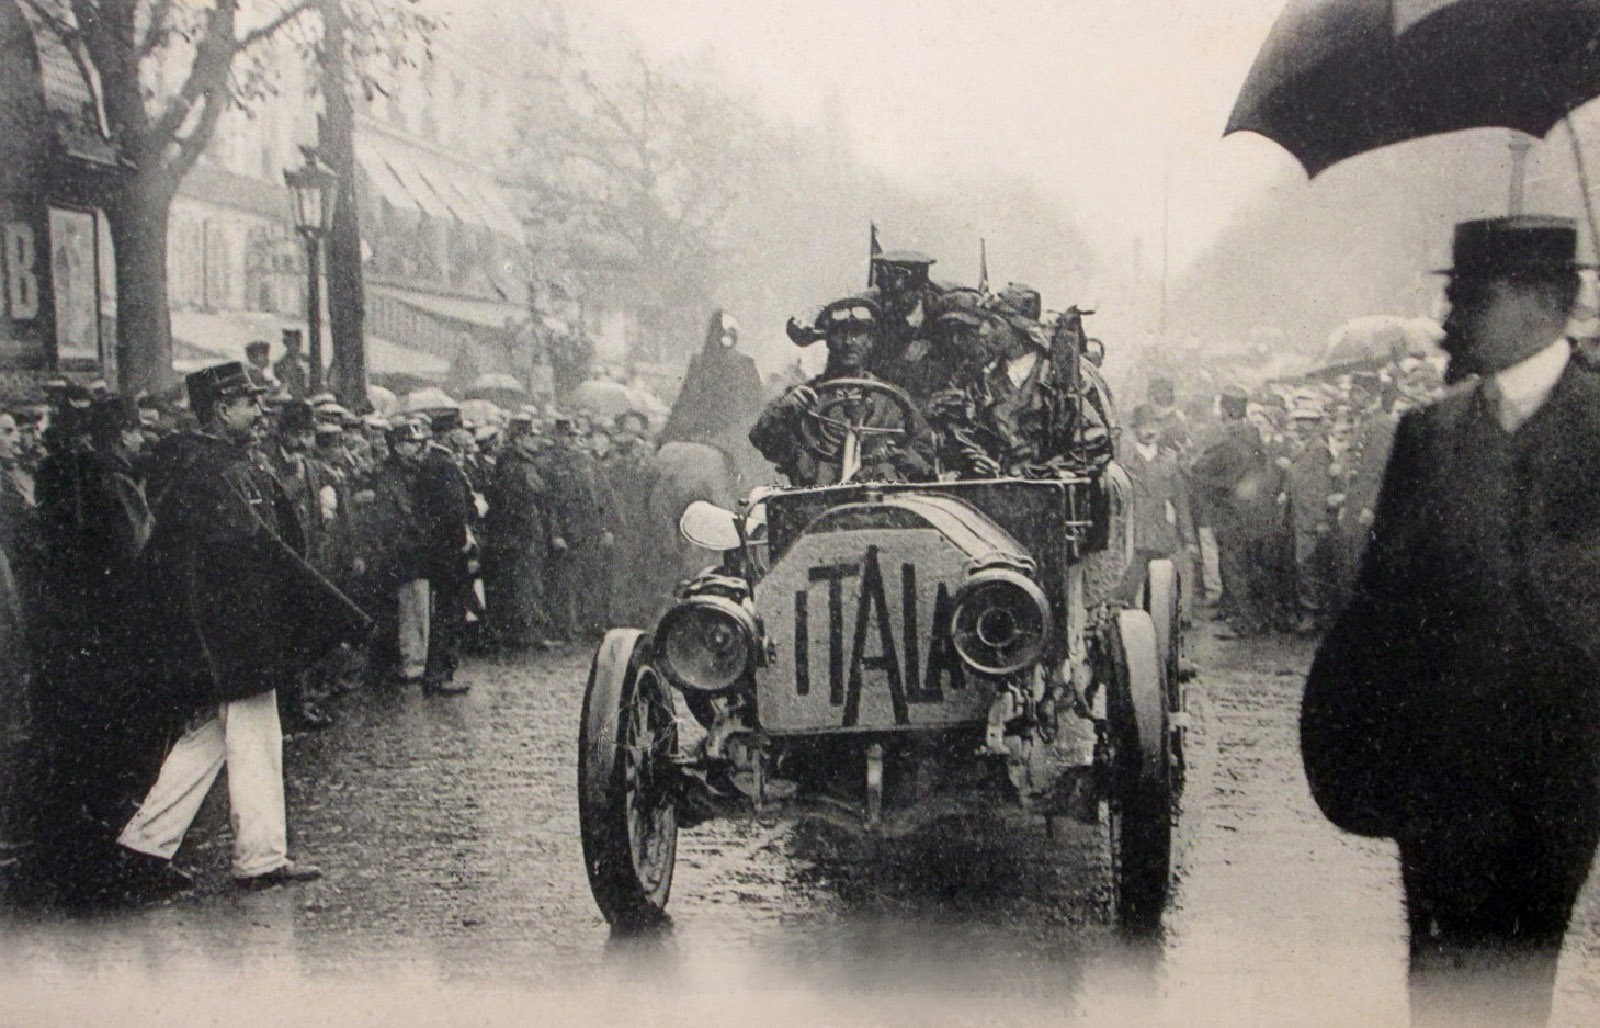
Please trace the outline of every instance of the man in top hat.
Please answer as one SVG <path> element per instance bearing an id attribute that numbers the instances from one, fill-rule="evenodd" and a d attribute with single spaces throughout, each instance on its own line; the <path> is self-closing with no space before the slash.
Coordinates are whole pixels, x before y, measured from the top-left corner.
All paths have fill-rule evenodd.
<path id="1" fill-rule="evenodd" d="M 1548 1016 L 1556 962 L 1574 901 L 1588 873 L 1600 831 L 1600 499 L 1600 381 L 1575 365 L 1565 330 L 1577 290 L 1576 231 L 1570 219 L 1518 216 L 1457 225 L 1443 345 L 1457 389 L 1400 419 L 1355 596 L 1320 648 L 1308 679 L 1302 712 L 1302 749 L 1313 794 L 1333 823 L 1357 833 L 1397 840 L 1410 932 L 1413 1021 L 1542 1025 Z"/>
<path id="2" fill-rule="evenodd" d="M 342 639 L 364 636 L 367 619 L 303 561 L 303 541 L 288 501 L 274 479 L 251 459 L 247 449 L 260 416 L 260 394 L 240 362 L 227 362 L 192 373 L 185 381 L 199 430 L 171 439 L 161 473 L 149 486 L 156 528 L 143 553 L 153 621 L 147 634 L 169 703 L 178 709 L 201 710 L 167 755 L 156 781 L 118 839 L 136 877 L 166 891 L 185 877 L 170 864 L 214 779 L 226 763 L 233 835 L 232 873 L 240 884 L 260 885 L 318 877 L 318 870 L 288 857 L 282 762 L 282 734 L 275 689 Z"/>

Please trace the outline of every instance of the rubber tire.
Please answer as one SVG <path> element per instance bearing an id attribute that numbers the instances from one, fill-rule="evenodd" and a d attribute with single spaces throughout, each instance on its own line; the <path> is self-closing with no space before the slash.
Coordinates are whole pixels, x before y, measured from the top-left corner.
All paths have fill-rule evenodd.
<path id="1" fill-rule="evenodd" d="M 1168 894 L 1171 871 L 1173 793 L 1171 780 L 1170 737 L 1164 669 L 1153 620 L 1144 610 L 1121 610 L 1110 640 L 1116 679 L 1111 683 L 1109 717 L 1114 746 L 1111 801 L 1117 919 L 1123 929 L 1144 934 L 1158 928 Z"/>
<path id="2" fill-rule="evenodd" d="M 673 731 L 667 686 L 640 662 L 648 641 L 637 629 L 613 629 L 605 636 L 592 663 L 584 698 L 579 744 L 578 795 L 582 846 L 591 893 L 607 922 L 619 931 L 645 928 L 664 923 L 676 859 L 677 825 L 675 805 L 670 789 L 657 788 L 657 794 L 664 797 L 654 835 L 660 854 L 657 868 L 641 868 L 629 830 L 630 804 L 627 761 L 621 740 L 628 726 L 624 721 L 653 701 L 638 695 L 640 683 L 654 682 L 656 709 L 665 732 Z M 671 767 L 656 766 L 648 774 L 671 774 Z M 659 752 L 660 748 L 651 744 L 648 752 Z"/>
<path id="3" fill-rule="evenodd" d="M 1169 559 L 1160 558 L 1149 561 L 1146 570 L 1145 588 L 1142 593 L 1144 609 L 1150 614 L 1155 626 L 1158 652 L 1164 656 L 1165 684 L 1169 714 L 1177 714 L 1185 709 L 1181 674 L 1183 658 L 1183 634 L 1180 605 L 1181 583 L 1175 563 Z M 1185 781 L 1181 731 L 1174 728 L 1172 732 L 1172 751 L 1170 755 L 1173 764 L 1172 787 L 1174 794 L 1181 793 Z"/>

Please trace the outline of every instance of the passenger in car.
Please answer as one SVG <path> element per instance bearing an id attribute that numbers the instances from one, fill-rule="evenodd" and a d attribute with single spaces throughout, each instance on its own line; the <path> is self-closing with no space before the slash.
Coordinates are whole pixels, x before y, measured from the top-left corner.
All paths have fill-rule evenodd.
<path id="1" fill-rule="evenodd" d="M 995 309 L 977 314 L 979 325 L 956 332 L 956 339 L 967 339 L 971 359 L 959 366 L 956 380 L 929 400 L 929 419 L 938 434 L 940 468 L 962 478 L 1017 476 L 1035 478 L 1090 471 L 1108 459 L 1110 443 L 1104 422 L 1093 403 L 1082 405 L 1087 424 L 1080 426 L 1078 394 L 1071 371 L 1034 317 L 1004 294 Z"/>

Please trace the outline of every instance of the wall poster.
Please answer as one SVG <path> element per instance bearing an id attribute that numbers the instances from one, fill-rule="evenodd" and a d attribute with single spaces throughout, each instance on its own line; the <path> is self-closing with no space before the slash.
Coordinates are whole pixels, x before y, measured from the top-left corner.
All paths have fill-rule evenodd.
<path id="1" fill-rule="evenodd" d="M 100 357 L 99 269 L 96 258 L 97 230 L 94 216 L 90 212 L 52 208 L 49 212 L 49 227 L 57 357 L 58 362 L 75 361 L 99 362 Z"/>

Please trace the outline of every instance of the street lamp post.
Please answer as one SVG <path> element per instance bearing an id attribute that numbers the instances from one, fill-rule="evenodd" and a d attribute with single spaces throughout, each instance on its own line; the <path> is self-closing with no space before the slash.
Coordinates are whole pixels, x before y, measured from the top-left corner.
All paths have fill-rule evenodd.
<path id="1" fill-rule="evenodd" d="M 284 179 L 291 193 L 296 230 L 305 241 L 308 267 L 307 296 L 308 353 L 310 366 L 309 391 L 313 395 L 321 391 L 323 379 L 321 319 L 320 246 L 330 229 L 333 209 L 337 201 L 337 176 L 319 160 L 313 147 L 301 147 L 304 163 L 300 168 L 285 170 Z"/>

